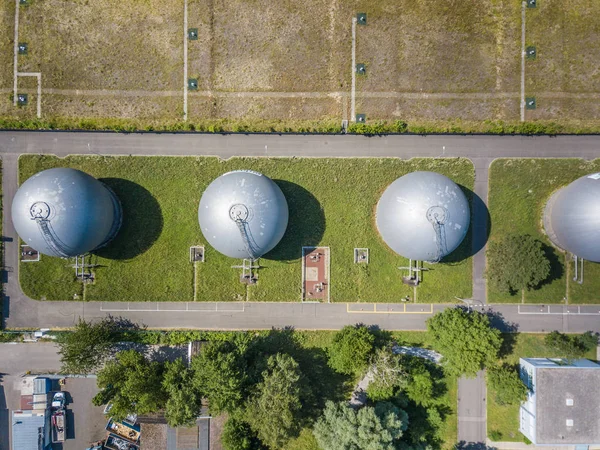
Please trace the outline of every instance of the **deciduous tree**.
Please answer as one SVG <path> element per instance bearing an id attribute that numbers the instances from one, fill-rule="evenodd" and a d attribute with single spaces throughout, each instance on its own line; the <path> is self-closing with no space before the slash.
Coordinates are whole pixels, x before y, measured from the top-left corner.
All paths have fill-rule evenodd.
<path id="1" fill-rule="evenodd" d="M 509 235 L 499 242 L 491 242 L 488 254 L 488 267 L 487 276 L 490 282 L 498 289 L 505 292 L 514 292 L 533 289 L 549 277 L 550 273 L 550 262 L 545 253 L 542 242 L 529 235 Z"/>
<path id="2" fill-rule="evenodd" d="M 165 363 L 165 369 L 162 384 L 164 389 L 168 396 L 165 409 L 165 416 L 170 427 L 189 426 L 194 424 L 201 411 L 201 397 L 194 385 L 193 380 L 193 373 L 186 365 L 181 358 L 171 362 Z"/>
<path id="3" fill-rule="evenodd" d="M 519 377 L 516 369 L 506 365 L 489 368 L 487 374 L 490 384 L 496 393 L 496 402 L 501 405 L 514 405 L 526 400 L 527 396 L 527 388 L 523 383 Z"/>
<path id="4" fill-rule="evenodd" d="M 372 376 L 372 380 L 369 384 L 367 390 L 367 394 L 370 399 L 374 401 L 388 400 L 396 394 L 396 391 L 406 385 L 407 375 L 402 365 L 400 355 L 393 354 L 389 348 L 382 348 L 377 351 L 371 363 L 370 370 Z"/>
<path id="5" fill-rule="evenodd" d="M 116 341 L 118 336 L 118 327 L 115 321 L 109 317 L 96 322 L 86 321 L 80 318 L 73 331 L 61 334 L 57 340 L 62 368 L 62 373 L 88 374 L 94 371 L 102 365 L 104 361 L 111 352 L 112 347 Z"/>
<path id="6" fill-rule="evenodd" d="M 500 331 L 491 327 L 487 316 L 476 311 L 467 311 L 461 308 L 448 308 L 427 320 L 427 328 L 432 337 L 435 348 L 444 356 L 442 361 L 446 369 L 452 374 L 459 375 L 475 376 L 480 369 L 495 364 L 502 342 Z"/>
<path id="7" fill-rule="evenodd" d="M 257 385 L 255 394 L 250 398 L 246 411 L 247 415 L 246 419 L 261 441 L 270 448 L 275 449 L 283 447 L 288 440 L 299 432 L 300 426 L 299 414 L 302 406 L 300 401 L 301 389 L 307 389 L 309 386 L 303 386 L 302 377 L 297 362 L 290 356 L 286 354 L 277 354 L 268 358 L 268 369 L 263 372 L 263 380 Z"/>
<path id="8" fill-rule="evenodd" d="M 335 403 L 328 400 L 322 417 L 315 424 L 313 432 L 320 447 L 324 450 L 356 450 L 360 449 L 379 450 L 393 450 L 397 448 L 401 438 L 408 425 L 408 417 L 405 412 L 388 402 L 378 402 L 375 407 L 366 406 L 356 410 L 346 402 Z"/>
<path id="9" fill-rule="evenodd" d="M 98 406 L 108 402 L 114 403 L 110 413 L 115 419 L 120 420 L 130 413 L 145 414 L 157 412 L 165 406 L 168 396 L 163 387 L 163 365 L 157 362 L 150 361 L 142 354 L 134 350 L 128 350 L 117 353 L 115 361 L 110 361 L 98 372 L 97 385 L 102 391 L 94 397 L 93 403 Z"/>
<path id="10" fill-rule="evenodd" d="M 329 351 L 329 363 L 332 368 L 340 373 L 351 374 L 356 374 L 366 369 L 369 359 L 374 347 L 375 336 L 365 325 L 359 324 L 352 326 L 346 326 L 336 333 Z"/>
<path id="11" fill-rule="evenodd" d="M 208 401 L 211 413 L 218 414 L 225 411 L 231 413 L 242 405 L 243 401 L 246 378 L 243 362 L 234 345 L 229 342 L 211 342 L 203 348 L 199 355 L 193 358 L 192 362 L 193 378 L 193 383 L 195 387 Z"/>

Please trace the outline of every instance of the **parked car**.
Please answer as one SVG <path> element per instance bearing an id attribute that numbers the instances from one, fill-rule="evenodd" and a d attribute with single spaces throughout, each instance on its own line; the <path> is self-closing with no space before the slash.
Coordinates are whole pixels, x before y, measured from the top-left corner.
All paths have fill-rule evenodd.
<path id="1" fill-rule="evenodd" d="M 66 396 L 64 392 L 56 392 L 53 397 L 51 406 L 53 410 L 63 410 L 66 404 Z"/>

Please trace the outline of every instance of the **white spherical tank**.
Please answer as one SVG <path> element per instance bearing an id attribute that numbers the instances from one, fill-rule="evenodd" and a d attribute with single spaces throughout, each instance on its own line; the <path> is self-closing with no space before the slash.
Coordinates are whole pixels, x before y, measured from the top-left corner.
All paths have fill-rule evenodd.
<path id="1" fill-rule="evenodd" d="M 91 176 L 81 171 L 68 168 L 54 168 L 37 173 L 22 184 L 14 197 L 11 210 L 13 224 L 18 234 L 24 242 L 42 254 L 66 258 L 85 254 L 107 244 L 118 232 L 122 219 L 121 205 L 114 193 L 105 185 Z"/>
<path id="2" fill-rule="evenodd" d="M 383 239 L 390 248 L 400 255 L 413 260 L 436 262 L 456 249 L 464 239 L 470 224 L 470 212 L 467 198 L 459 186 L 446 176 L 433 172 L 412 172 L 397 179 L 385 190 L 377 206 L 376 215 L 377 228 Z"/>
<path id="3" fill-rule="evenodd" d="M 203 193 L 198 210 L 198 218 L 201 230 L 208 243 L 221 253 L 232 258 L 256 259 L 271 251 L 279 242 L 286 231 L 288 220 L 288 204 L 279 186 L 269 178 L 257 172 L 246 170 L 240 170 L 227 173 L 214 180 Z"/>
<path id="4" fill-rule="evenodd" d="M 554 193 L 547 202 L 544 213 L 543 221 L 545 232 L 553 243 L 560 248 L 589 261 L 600 262 L 600 173 L 595 173 L 580 178 Z"/>

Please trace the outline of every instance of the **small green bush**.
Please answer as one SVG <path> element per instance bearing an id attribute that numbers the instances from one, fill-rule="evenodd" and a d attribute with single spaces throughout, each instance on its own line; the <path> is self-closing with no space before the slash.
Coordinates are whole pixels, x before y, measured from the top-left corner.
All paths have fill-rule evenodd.
<path id="1" fill-rule="evenodd" d="M 496 430 L 493 430 L 489 432 L 489 439 L 495 442 L 500 442 L 503 437 L 502 433 L 500 431 Z"/>

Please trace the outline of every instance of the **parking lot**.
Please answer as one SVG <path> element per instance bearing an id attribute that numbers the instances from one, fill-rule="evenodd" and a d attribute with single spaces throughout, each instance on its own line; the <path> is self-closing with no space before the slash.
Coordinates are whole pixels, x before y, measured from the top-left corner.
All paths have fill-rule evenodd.
<path id="1" fill-rule="evenodd" d="M 0 358 L 3 362 L 0 374 L 0 450 L 10 450 L 11 430 L 10 411 L 20 409 L 20 392 L 23 376 L 28 370 L 33 374 L 40 374 L 52 379 L 52 390 L 59 390 L 58 380 L 62 377 L 53 374 L 60 368 L 59 357 L 53 344 L 45 343 L 35 344 L 6 344 L 0 345 Z M 54 446 L 53 450 L 82 450 L 89 447 L 90 443 L 101 439 L 104 435 L 105 420 L 101 407 L 92 406 L 91 399 L 98 391 L 95 378 L 67 378 L 65 385 L 62 390 L 67 393 L 67 439 L 63 444 Z"/>
<path id="2" fill-rule="evenodd" d="M 95 378 L 68 378 L 63 389 L 68 392 L 67 399 L 67 439 L 63 445 L 54 445 L 53 450 L 82 450 L 89 447 L 91 443 L 99 440 L 103 438 L 105 434 L 104 427 L 106 423 L 102 407 L 96 407 L 92 405 L 91 401 L 93 397 L 98 391 Z"/>

